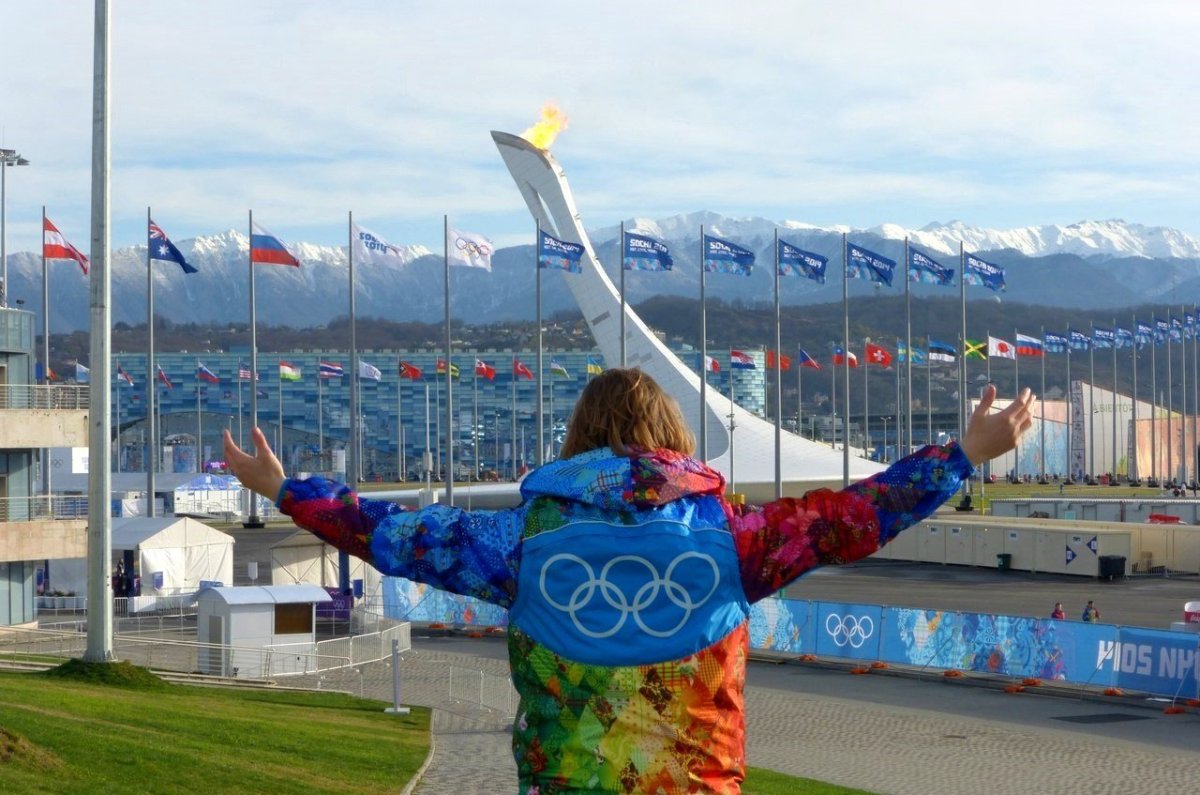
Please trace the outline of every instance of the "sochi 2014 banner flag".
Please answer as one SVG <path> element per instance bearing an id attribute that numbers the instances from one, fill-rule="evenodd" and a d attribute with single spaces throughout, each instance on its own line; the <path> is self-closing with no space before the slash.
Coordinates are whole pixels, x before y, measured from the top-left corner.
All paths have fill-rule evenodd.
<path id="1" fill-rule="evenodd" d="M 67 241 L 54 224 L 47 218 L 43 216 L 43 230 L 44 234 L 43 247 L 43 256 L 47 259 L 70 259 L 76 261 L 85 276 L 89 274 L 89 258 Z"/>
<path id="2" fill-rule="evenodd" d="M 989 335 L 988 340 L 988 357 L 1016 360 L 1016 350 L 1013 344 L 1000 338 L 997 338 Z"/>
<path id="3" fill-rule="evenodd" d="M 908 280 L 913 283 L 922 283 L 943 286 L 950 285 L 953 280 L 954 271 L 913 247 L 909 247 Z"/>
<path id="4" fill-rule="evenodd" d="M 1134 333 L 1136 342 L 1139 346 L 1153 343 L 1154 333 L 1153 327 L 1149 323 L 1138 321 L 1136 323 Z"/>
<path id="5" fill-rule="evenodd" d="M 997 265 L 985 261 L 971 254 L 965 254 L 965 258 L 963 278 L 965 284 L 985 287 L 997 292 L 1004 291 L 1006 287 L 1004 269 Z"/>
<path id="6" fill-rule="evenodd" d="M 252 232 L 250 246 L 250 256 L 252 264 L 270 264 L 300 267 L 300 262 L 286 247 L 280 239 L 270 233 L 255 221 L 252 226 Z"/>
<path id="7" fill-rule="evenodd" d="M 1131 348 L 1135 346 L 1134 338 L 1134 334 L 1132 330 L 1120 327 L 1117 327 L 1115 331 L 1116 333 L 1116 346 L 1118 349 Z"/>
<path id="8" fill-rule="evenodd" d="M 730 364 L 732 369 L 757 369 L 754 360 L 749 354 L 739 350 L 730 350 Z"/>
<path id="9" fill-rule="evenodd" d="M 548 234 L 543 230 L 539 229 L 538 250 L 538 267 L 543 268 L 555 268 L 574 273 L 581 273 L 581 259 L 585 250 L 582 245 L 561 240 Z"/>
<path id="10" fill-rule="evenodd" d="M 481 234 L 465 232 L 451 228 L 448 232 L 447 249 L 449 265 L 475 268 L 492 271 L 492 257 L 495 248 L 493 243 L 487 238 Z"/>
<path id="11" fill-rule="evenodd" d="M 704 234 L 703 239 L 703 248 L 704 254 L 703 267 L 706 272 L 716 272 L 747 276 L 751 274 L 755 258 L 754 253 L 730 241 Z"/>
<path id="12" fill-rule="evenodd" d="M 849 278 L 866 279 L 879 283 L 891 286 L 894 272 L 896 265 L 895 261 L 856 245 L 848 243 L 846 248 L 847 262 L 847 274 Z"/>
<path id="13" fill-rule="evenodd" d="M 1068 350 L 1069 342 L 1067 336 L 1052 332 L 1044 332 L 1043 338 L 1044 346 L 1044 350 L 1049 353 L 1063 353 Z"/>
<path id="14" fill-rule="evenodd" d="M 1043 343 L 1041 339 L 1023 334 L 1017 332 L 1016 337 L 1016 353 L 1020 356 L 1042 356 L 1044 352 L 1043 347 Z"/>
<path id="15" fill-rule="evenodd" d="M 623 253 L 623 267 L 627 270 L 635 270 L 659 272 L 673 270 L 673 259 L 666 244 L 652 237 L 635 233 L 625 232 L 625 249 Z"/>
<path id="16" fill-rule="evenodd" d="M 1093 327 L 1093 345 L 1096 350 L 1106 350 L 1115 348 L 1116 336 L 1113 329 L 1100 327 Z"/>
<path id="17" fill-rule="evenodd" d="M 826 257 L 795 247 L 781 239 L 778 243 L 777 255 L 778 259 L 778 272 L 780 276 L 786 276 L 793 275 L 807 278 L 824 285 L 827 265 L 828 261 Z"/>
<path id="18" fill-rule="evenodd" d="M 396 266 L 409 264 L 413 258 L 412 254 L 399 247 L 388 242 L 380 236 L 356 223 L 353 223 L 351 237 L 355 257 L 361 262 L 376 265 L 391 265 Z"/>
<path id="19" fill-rule="evenodd" d="M 1080 331 L 1070 329 L 1068 333 L 1069 341 L 1069 348 L 1072 350 L 1087 351 L 1091 349 L 1091 340 L 1090 336 Z"/>

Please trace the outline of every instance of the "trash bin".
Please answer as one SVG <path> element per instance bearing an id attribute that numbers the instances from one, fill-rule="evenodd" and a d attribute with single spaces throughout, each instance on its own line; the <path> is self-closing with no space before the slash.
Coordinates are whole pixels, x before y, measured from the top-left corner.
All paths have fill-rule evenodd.
<path id="1" fill-rule="evenodd" d="M 996 556 L 996 565 L 998 570 L 1011 570 L 1012 556 L 1010 553 L 998 553 Z"/>
<path id="2" fill-rule="evenodd" d="M 1111 580 L 1124 577 L 1126 559 L 1124 556 L 1112 555 L 1103 555 L 1099 557 L 1099 578 L 1104 579 Z"/>

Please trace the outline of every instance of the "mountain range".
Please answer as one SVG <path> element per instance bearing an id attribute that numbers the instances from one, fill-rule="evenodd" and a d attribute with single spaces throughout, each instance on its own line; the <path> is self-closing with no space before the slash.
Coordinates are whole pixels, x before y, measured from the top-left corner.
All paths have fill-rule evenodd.
<path id="1" fill-rule="evenodd" d="M 1109 310 L 1144 304 L 1180 305 L 1200 300 L 1200 241 L 1179 230 L 1113 220 L 1001 230 L 980 228 L 953 221 L 910 230 L 890 223 L 867 229 L 819 227 L 795 221 L 776 222 L 758 217 L 733 217 L 705 211 L 658 219 L 629 219 L 625 229 L 658 236 L 670 246 L 676 269 L 668 273 L 626 273 L 627 300 L 635 304 L 655 295 L 699 296 L 699 231 L 725 237 L 757 253 L 757 265 L 750 277 L 709 274 L 706 296 L 735 305 L 762 306 L 773 302 L 772 249 L 775 232 L 791 244 L 830 257 L 827 284 L 792 277 L 782 281 L 781 302 L 790 306 L 840 301 L 842 237 L 899 262 L 903 259 L 904 240 L 957 272 L 959 246 L 1006 269 L 1007 291 L 997 296 L 982 288 L 968 287 L 968 301 L 987 299 L 1078 309 Z M 245 323 L 249 319 L 246 234 L 234 230 L 174 242 L 200 273 L 187 276 L 173 263 L 156 261 L 153 268 L 156 313 L 177 323 Z M 257 317 L 260 324 L 301 328 L 318 327 L 348 313 L 346 248 L 303 244 L 291 246 L 303 267 L 260 266 L 256 275 Z M 443 315 L 443 265 L 441 256 L 421 246 L 402 246 L 403 264 L 383 266 L 356 264 L 358 317 L 437 322 Z M 493 273 L 467 268 L 451 268 L 452 315 L 476 323 L 532 318 L 535 281 L 532 245 L 499 248 L 493 256 Z M 146 246 L 136 245 L 112 252 L 112 308 L 114 323 L 145 323 L 146 289 Z M 73 262 L 50 261 L 51 328 L 56 334 L 88 327 L 88 282 Z M 10 306 L 17 301 L 41 315 L 41 258 L 33 252 L 9 255 Z M 547 315 L 574 306 L 561 271 L 543 278 L 543 313 Z M 617 226 L 590 230 L 597 253 L 616 282 Z M 888 290 L 904 294 L 900 267 L 891 289 L 852 279 L 850 295 L 860 296 Z M 913 296 L 957 294 L 958 287 L 912 286 Z"/>

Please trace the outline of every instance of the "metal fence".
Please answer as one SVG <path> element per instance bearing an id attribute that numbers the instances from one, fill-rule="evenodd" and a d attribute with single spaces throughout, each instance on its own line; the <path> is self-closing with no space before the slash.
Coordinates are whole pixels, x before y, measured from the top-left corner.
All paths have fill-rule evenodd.
<path id="1" fill-rule="evenodd" d="M 59 519 L 86 519 L 88 514 L 88 501 L 86 496 L 52 495 L 54 496 L 41 495 L 26 497 L 13 497 L 0 499 L 0 522 L 41 521 Z"/>
<path id="2" fill-rule="evenodd" d="M 450 665 L 448 670 L 450 700 L 475 705 L 491 711 L 508 721 L 515 718 L 519 697 L 512 683 L 511 676 L 494 674 L 477 669 Z"/>
<path id="3" fill-rule="evenodd" d="M 76 385 L 7 385 L 0 389 L 0 409 L 87 410 L 89 403 L 89 387 Z"/>

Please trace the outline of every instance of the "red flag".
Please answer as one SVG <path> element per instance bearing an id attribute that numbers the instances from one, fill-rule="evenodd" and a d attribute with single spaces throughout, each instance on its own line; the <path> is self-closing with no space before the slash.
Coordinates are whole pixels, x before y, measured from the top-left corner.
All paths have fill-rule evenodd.
<path id="1" fill-rule="evenodd" d="M 847 365 L 851 368 L 857 368 L 858 364 L 856 355 L 852 352 L 847 353 L 839 346 L 834 349 L 832 360 L 833 366 Z"/>
<path id="2" fill-rule="evenodd" d="M 423 375 L 422 370 L 419 368 L 403 360 L 399 360 L 399 377 L 414 380 L 421 380 Z"/>
<path id="3" fill-rule="evenodd" d="M 892 355 L 884 348 L 873 343 L 868 342 L 865 346 L 865 355 L 869 364 L 876 364 L 885 367 L 889 367 L 892 361 Z"/>
<path id="4" fill-rule="evenodd" d="M 768 370 L 778 367 L 784 371 L 790 370 L 792 361 L 789 356 L 768 349 L 766 353 L 766 366 Z"/>
<path id="5" fill-rule="evenodd" d="M 43 256 L 47 259 L 71 259 L 77 262 L 85 275 L 89 274 L 89 259 L 81 252 L 66 240 L 50 219 L 43 217 L 44 231 Z"/>
<path id="6" fill-rule="evenodd" d="M 705 370 L 711 372 L 720 372 L 720 366 L 719 362 L 715 357 L 705 356 Z"/>
<path id="7" fill-rule="evenodd" d="M 534 374 L 530 369 L 515 356 L 513 357 L 513 377 L 522 376 L 530 380 L 534 380 Z"/>
<path id="8" fill-rule="evenodd" d="M 488 380 L 494 380 L 496 373 L 495 369 L 481 360 L 477 358 L 475 361 L 474 374 L 478 377 L 482 376 Z"/>

